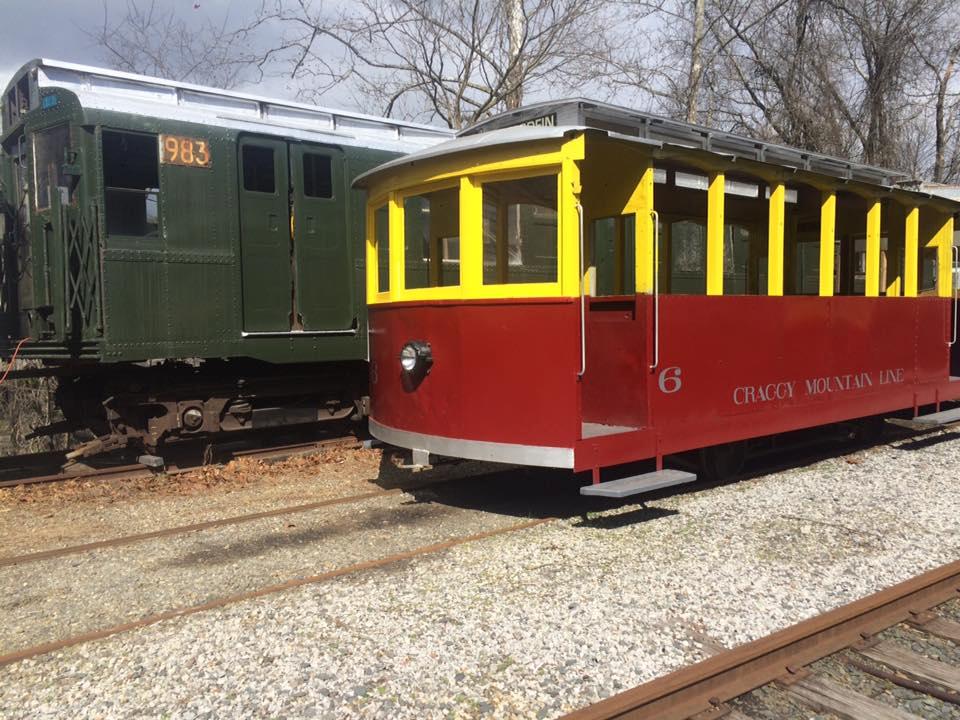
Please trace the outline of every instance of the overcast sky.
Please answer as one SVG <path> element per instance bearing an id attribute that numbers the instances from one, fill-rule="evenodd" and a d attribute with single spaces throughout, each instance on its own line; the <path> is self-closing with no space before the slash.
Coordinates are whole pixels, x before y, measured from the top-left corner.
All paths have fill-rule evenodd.
<path id="1" fill-rule="evenodd" d="M 96 65 L 105 65 L 101 51 L 82 30 L 99 28 L 103 23 L 104 0 L 0 0 L 0 90 L 7 85 L 12 74 L 29 60 L 40 57 Z M 179 13 L 186 18 L 197 17 L 198 23 L 209 17 L 219 24 L 227 11 L 232 21 L 242 20 L 260 6 L 260 0 L 159 0 L 176 6 Z M 269 78 L 257 86 L 238 88 L 273 97 L 294 97 L 297 88 L 283 78 Z M 105 0 L 106 7 L 111 16 L 119 18 L 125 13 L 126 0 Z M 348 96 L 338 97 L 335 91 L 325 95 L 325 104 L 351 105 Z"/>

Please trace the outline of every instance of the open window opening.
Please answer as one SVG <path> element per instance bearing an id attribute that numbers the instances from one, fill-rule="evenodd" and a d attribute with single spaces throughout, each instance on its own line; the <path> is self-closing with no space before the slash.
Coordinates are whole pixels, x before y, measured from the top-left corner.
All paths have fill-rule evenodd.
<path id="1" fill-rule="evenodd" d="M 918 294 L 924 295 L 931 295 L 936 294 L 938 277 L 938 235 L 944 219 L 940 213 L 929 207 L 919 207 L 919 229 L 917 263 L 917 286 Z"/>
<path id="2" fill-rule="evenodd" d="M 591 223 L 590 240 L 592 251 L 592 266 L 594 270 L 592 296 L 603 296 L 630 295 L 635 294 L 635 257 L 636 217 L 633 213 L 615 217 L 597 218 Z"/>
<path id="3" fill-rule="evenodd" d="M 441 286 L 454 286 L 460 284 L 459 225 L 459 188 L 453 187 L 405 197 L 404 204 L 405 288 L 411 289 Z"/>
<path id="4" fill-rule="evenodd" d="M 753 178 L 732 176 L 728 174 L 725 179 L 724 215 L 725 219 L 724 235 L 723 288 L 724 295 L 766 294 L 768 289 L 768 222 L 770 187 L 764 183 Z M 795 200 L 795 192 L 788 195 Z M 792 206 L 785 203 L 785 211 Z"/>
<path id="5" fill-rule="evenodd" d="M 896 202 L 884 202 L 882 223 L 884 230 L 881 240 L 880 277 L 879 294 L 884 296 L 895 297 L 904 295 L 905 275 L 906 235 L 905 230 L 907 208 Z"/>
<path id="6" fill-rule="evenodd" d="M 500 284 L 549 283 L 558 281 L 558 195 L 556 174 L 508 181 L 483 183 L 483 281 L 485 285 Z"/>
<path id="7" fill-rule="evenodd" d="M 838 251 L 835 260 L 835 279 L 834 294 L 845 296 L 863 296 L 866 292 L 867 258 L 866 247 L 866 234 L 865 230 L 868 204 L 863 198 L 848 192 L 837 192 L 836 197 L 836 244 Z"/>
<path id="8" fill-rule="evenodd" d="M 821 230 L 821 210 L 824 199 L 823 192 L 809 185 L 799 185 L 796 189 L 796 203 L 792 209 L 788 207 L 785 223 L 784 252 L 784 294 L 817 296 L 820 290 Z"/>
<path id="9" fill-rule="evenodd" d="M 931 295 L 936 294 L 937 289 L 938 269 L 938 250 L 934 247 L 923 247 L 919 254 L 918 285 L 918 290 L 920 294 L 924 294 Z"/>
<path id="10" fill-rule="evenodd" d="M 659 288 L 662 293 L 677 294 L 706 294 L 706 260 L 707 246 L 706 231 L 708 178 L 697 170 L 681 166 L 656 167 L 655 176 L 654 204 L 660 218 L 658 258 Z"/>
<path id="11" fill-rule="evenodd" d="M 160 200 L 157 136 L 144 134 L 104 130 L 102 136 L 103 172 L 105 191 L 105 214 L 107 234 L 134 237 L 158 237 Z"/>

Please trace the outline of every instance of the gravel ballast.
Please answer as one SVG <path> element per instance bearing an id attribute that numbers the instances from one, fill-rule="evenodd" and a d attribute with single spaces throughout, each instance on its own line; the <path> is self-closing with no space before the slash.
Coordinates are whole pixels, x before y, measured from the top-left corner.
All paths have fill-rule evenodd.
<path id="1" fill-rule="evenodd" d="M 945 434 L 934 441 L 906 441 L 743 482 L 606 511 L 482 540 L 440 553 L 175 620 L 8 666 L 0 692 L 0 717 L 405 717 L 553 717 L 705 657 L 695 638 L 701 632 L 729 647 L 746 642 L 960 557 L 959 437 Z"/>

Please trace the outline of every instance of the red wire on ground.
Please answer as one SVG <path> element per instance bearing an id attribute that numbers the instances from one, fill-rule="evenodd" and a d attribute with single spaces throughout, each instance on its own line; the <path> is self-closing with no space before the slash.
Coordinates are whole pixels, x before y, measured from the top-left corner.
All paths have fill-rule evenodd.
<path id="1" fill-rule="evenodd" d="M 2 377 L 0 377 L 0 387 L 4 383 L 8 375 L 14 364 L 22 345 L 33 339 L 29 337 L 27 337 L 20 339 L 9 362 L 6 369 L 3 373 Z"/>

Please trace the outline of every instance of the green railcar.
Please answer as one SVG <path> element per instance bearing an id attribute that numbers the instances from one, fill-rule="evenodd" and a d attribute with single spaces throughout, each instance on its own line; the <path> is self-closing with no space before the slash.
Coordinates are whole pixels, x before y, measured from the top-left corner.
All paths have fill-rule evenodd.
<path id="1" fill-rule="evenodd" d="M 140 439 L 151 447 L 170 435 L 227 430 L 343 416 L 357 405 L 365 381 L 366 331 L 363 261 L 364 197 L 350 186 L 354 177 L 390 158 L 448 139 L 447 130 L 47 60 L 34 60 L 16 73 L 3 95 L 2 168 L 3 245 L 0 332 L 6 358 L 23 337 L 20 357 L 41 359 L 61 379 L 58 399 L 70 427 L 90 427 L 105 447 Z"/>

